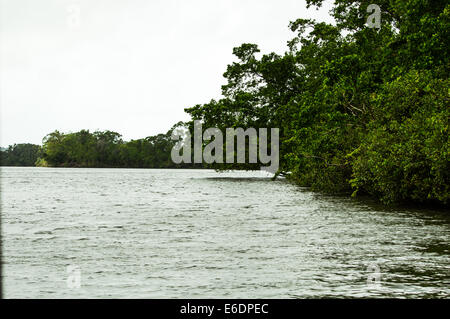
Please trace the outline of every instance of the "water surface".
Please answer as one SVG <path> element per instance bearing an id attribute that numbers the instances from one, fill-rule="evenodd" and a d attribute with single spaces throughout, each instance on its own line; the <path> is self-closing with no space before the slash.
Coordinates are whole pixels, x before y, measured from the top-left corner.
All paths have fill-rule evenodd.
<path id="1" fill-rule="evenodd" d="M 290 184 L 283 180 L 272 181 L 263 172 L 242 172 L 218 173 L 211 170 L 70 169 L 34 168 L 1 168 L 1 183 L 4 295 L 8 298 L 99 298 L 307 298 L 330 297 L 450 297 L 450 214 L 443 210 L 386 208 L 367 201 L 321 195 Z M 76 288 L 69 279 L 78 274 L 79 269 L 81 288 Z"/>

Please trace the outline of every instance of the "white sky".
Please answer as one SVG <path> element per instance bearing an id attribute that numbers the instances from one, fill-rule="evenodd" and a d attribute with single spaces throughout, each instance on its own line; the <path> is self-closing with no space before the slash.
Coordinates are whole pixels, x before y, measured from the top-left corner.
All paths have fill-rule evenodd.
<path id="1" fill-rule="evenodd" d="M 189 118 L 184 109 L 219 97 L 224 80 L 222 76 L 228 64 L 233 61 L 232 48 L 245 42 L 258 44 L 263 53 L 273 52 L 282 53 L 286 50 L 286 42 L 294 36 L 288 29 L 289 22 L 299 18 L 314 18 L 319 21 L 332 21 L 328 14 L 329 4 L 318 11 L 313 8 L 307 9 L 304 1 L 298 0 L 38 0 L 0 0 L 0 111 L 1 120 L 0 145 L 4 146 L 15 143 L 41 143 L 43 137 L 56 129 L 65 132 L 87 129 L 111 130 L 121 133 L 126 141 L 166 132 L 174 123 Z"/>

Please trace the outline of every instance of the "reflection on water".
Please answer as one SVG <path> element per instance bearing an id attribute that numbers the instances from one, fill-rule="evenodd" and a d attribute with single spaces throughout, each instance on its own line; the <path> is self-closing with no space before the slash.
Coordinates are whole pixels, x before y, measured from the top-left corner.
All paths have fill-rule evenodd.
<path id="1" fill-rule="evenodd" d="M 387 208 L 370 201 L 320 195 L 290 184 L 283 180 L 273 181 L 262 172 L 242 172 L 218 173 L 208 170 L 62 169 L 34 168 L 2 168 L 2 221 L 4 264 L 4 288 L 6 297 L 22 297 L 61 298 L 76 297 L 197 298 L 201 297 L 246 298 L 379 297 L 450 297 L 450 213 L 442 210 L 407 208 Z"/>

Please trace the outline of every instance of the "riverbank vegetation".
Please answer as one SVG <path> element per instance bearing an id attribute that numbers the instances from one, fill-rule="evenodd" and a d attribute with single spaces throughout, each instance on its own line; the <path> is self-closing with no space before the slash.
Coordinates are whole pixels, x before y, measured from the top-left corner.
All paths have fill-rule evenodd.
<path id="1" fill-rule="evenodd" d="M 300 19 L 290 24 L 290 29 L 297 34 L 288 44 L 287 52 L 283 54 L 272 53 L 261 55 L 257 44 L 244 44 L 234 50 L 237 61 L 229 65 L 224 75 L 228 82 L 223 87 L 223 98 L 186 109 L 193 119 L 203 121 L 205 127 L 280 127 L 280 172 L 290 172 L 290 179 L 304 186 L 309 186 L 316 190 L 333 193 L 370 194 L 387 203 L 403 201 L 433 201 L 447 203 L 450 196 L 448 184 L 449 178 L 449 72 L 450 6 L 448 1 L 398 1 L 386 0 L 377 2 L 381 10 L 380 28 L 369 28 L 366 24 L 368 18 L 367 7 L 373 1 L 358 1 L 336 0 L 332 12 L 336 25 Z M 322 0 L 307 0 L 308 6 L 321 6 Z"/>
<path id="2" fill-rule="evenodd" d="M 73 133 L 63 133 L 56 131 L 49 134 L 43 139 L 43 145 L 37 153 L 35 164 L 37 166 L 66 167 L 75 167 L 98 168 L 106 167 L 125 168 L 182 168 L 188 166 L 183 164 L 177 165 L 172 162 L 170 155 L 175 142 L 171 140 L 171 130 L 166 134 L 160 134 L 141 139 L 128 141 L 123 141 L 122 137 L 119 133 L 111 131 L 102 131 L 90 132 L 87 130 L 83 130 Z"/>
<path id="3" fill-rule="evenodd" d="M 184 124 L 192 128 L 194 120 L 202 120 L 204 128 L 280 128 L 280 172 L 299 185 L 310 187 L 314 190 L 331 193 L 368 194 L 386 203 L 402 202 L 406 201 L 448 203 L 450 197 L 449 184 L 449 117 L 449 73 L 450 5 L 446 0 L 412 1 L 380 0 L 376 3 L 381 9 L 380 28 L 367 27 L 369 1 L 336 0 L 332 12 L 336 25 L 302 19 L 291 22 L 290 27 L 295 36 L 288 42 L 286 52 L 261 54 L 257 44 L 247 43 L 233 49 L 236 61 L 228 65 L 224 76 L 228 82 L 222 87 L 223 98 L 185 109 L 193 121 Z M 56 131 L 45 138 L 37 163 L 41 165 L 87 167 L 157 167 L 164 168 L 181 167 L 170 162 L 170 151 L 175 142 L 170 139 L 170 132 L 139 140 L 124 142 L 118 133 L 108 131 L 91 133 L 87 131 L 65 134 Z M 207 166 L 219 169 L 247 169 L 245 163 Z M 308 6 L 320 6 L 323 0 L 307 0 Z"/>
<path id="4" fill-rule="evenodd" d="M 120 133 L 107 130 L 91 132 L 87 130 L 65 133 L 54 131 L 43 138 L 42 146 L 31 144 L 15 144 L 0 152 L 0 162 L 2 166 L 28 166 L 51 167 L 120 168 L 202 168 L 201 164 L 192 164 L 186 163 L 174 164 L 171 158 L 171 151 L 177 141 L 171 139 L 173 127 L 167 133 L 129 141 L 124 141 Z M 182 125 L 180 121 L 176 126 Z"/>
<path id="5" fill-rule="evenodd" d="M 35 166 L 38 159 L 41 154 L 41 146 L 33 144 L 25 143 L 23 144 L 14 144 L 3 150 L 0 150 L 0 162 L 2 166 Z"/>

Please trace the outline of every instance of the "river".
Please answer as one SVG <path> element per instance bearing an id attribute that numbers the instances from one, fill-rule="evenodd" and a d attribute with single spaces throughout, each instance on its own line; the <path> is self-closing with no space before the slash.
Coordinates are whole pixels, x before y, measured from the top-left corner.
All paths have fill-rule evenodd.
<path id="1" fill-rule="evenodd" d="M 450 213 L 441 209 L 407 208 L 386 208 L 370 200 L 328 196 L 295 186 L 282 179 L 272 181 L 264 172 L 234 172 L 220 173 L 210 170 L 91 169 L 49 168 L 3 168 L 1 172 L 1 207 L 4 297 L 9 298 L 309 298 L 336 297 L 385 297 L 408 298 L 427 297 L 450 298 Z"/>

